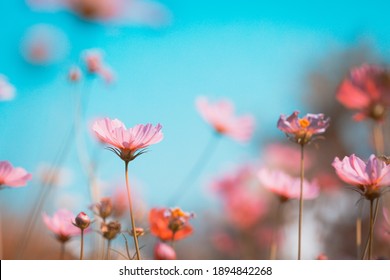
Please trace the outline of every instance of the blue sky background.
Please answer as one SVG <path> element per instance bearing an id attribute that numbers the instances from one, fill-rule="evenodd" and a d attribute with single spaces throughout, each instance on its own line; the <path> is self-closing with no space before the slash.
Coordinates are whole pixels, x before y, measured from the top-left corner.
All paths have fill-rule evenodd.
<path id="1" fill-rule="evenodd" d="M 111 66 L 117 78 L 113 85 L 108 86 L 98 79 L 88 84 L 90 97 L 86 114 L 86 121 L 102 116 L 121 119 L 128 127 L 140 123 L 162 123 L 165 137 L 162 142 L 151 147 L 149 152 L 132 163 L 130 169 L 132 179 L 140 183 L 140 190 L 150 206 L 164 205 L 187 173 L 212 136 L 211 130 L 203 121 L 194 108 L 195 97 L 205 95 L 213 99 L 224 97 L 231 99 L 236 105 L 238 113 L 253 113 L 257 121 L 255 138 L 245 146 L 227 138 L 223 139 L 198 181 L 194 182 L 188 195 L 178 204 L 187 210 L 196 210 L 211 205 L 203 186 L 208 180 L 228 167 L 247 160 L 257 159 L 261 151 L 260 142 L 272 136 L 284 137 L 276 128 L 276 121 L 281 113 L 288 114 L 297 108 L 305 113 L 311 111 L 301 103 L 301 94 L 306 91 L 305 75 L 315 62 L 330 52 L 347 48 L 362 39 L 371 42 L 384 59 L 390 57 L 389 8 L 385 1 L 329 1 L 321 3 L 310 1 L 208 1 L 204 0 L 160 1 L 172 13 L 172 22 L 165 27 L 155 28 L 144 26 L 117 26 L 85 22 L 67 12 L 48 13 L 31 11 L 22 1 L 0 1 L 0 73 L 4 74 L 17 89 L 17 98 L 11 102 L 0 103 L 0 160 L 10 160 L 15 166 L 22 166 L 34 173 L 40 163 L 53 161 L 54 156 L 67 134 L 74 117 L 73 89 L 65 79 L 70 66 L 80 61 L 80 54 L 84 49 L 97 48 L 104 50 L 106 63 Z M 36 66 L 26 63 L 20 54 L 20 43 L 27 29 L 36 24 L 49 24 L 63 30 L 70 43 L 69 51 L 63 60 L 51 66 Z M 74 147 L 64 166 L 73 171 L 74 177 L 70 185 L 60 190 L 59 197 L 81 197 L 72 205 L 74 212 L 84 210 L 88 203 L 87 188 Z M 123 181 L 123 162 L 111 153 L 103 149 L 100 154 L 99 177 L 107 183 Z M 37 185 L 32 182 L 27 188 L 3 191 L 8 211 L 22 211 L 36 191 Z M 85 132 L 90 153 L 96 151 L 96 142 Z M 44 207 L 47 212 L 59 205 L 52 203 Z"/>

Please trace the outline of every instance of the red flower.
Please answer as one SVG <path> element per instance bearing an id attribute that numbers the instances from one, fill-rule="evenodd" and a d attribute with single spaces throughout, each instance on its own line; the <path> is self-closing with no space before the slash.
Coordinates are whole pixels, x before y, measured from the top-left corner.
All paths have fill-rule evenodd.
<path id="1" fill-rule="evenodd" d="M 151 233 L 159 238 L 163 241 L 176 241 L 184 238 L 192 234 L 193 230 L 192 226 L 189 223 L 189 219 L 193 217 L 193 215 L 189 213 L 184 212 L 179 208 L 170 209 L 160 208 L 152 208 L 149 215 L 149 220 Z"/>

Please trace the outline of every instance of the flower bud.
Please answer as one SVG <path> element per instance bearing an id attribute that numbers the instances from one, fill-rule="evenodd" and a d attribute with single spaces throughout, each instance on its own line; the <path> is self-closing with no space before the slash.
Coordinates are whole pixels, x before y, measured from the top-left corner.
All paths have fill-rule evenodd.
<path id="1" fill-rule="evenodd" d="M 89 217 L 86 213 L 82 212 L 80 212 L 75 219 L 75 221 L 74 225 L 78 227 L 82 230 L 86 229 L 90 225 L 91 221 Z"/>
<path id="2" fill-rule="evenodd" d="M 157 243 L 154 249 L 154 259 L 157 260 L 175 260 L 176 258 L 176 253 L 174 249 L 172 247 L 165 243 L 160 242 L 158 243 Z"/>
<path id="3" fill-rule="evenodd" d="M 103 237 L 109 240 L 111 240 L 115 238 L 118 233 L 120 233 L 121 229 L 121 224 L 117 221 L 112 221 L 108 223 L 102 223 L 101 226 L 101 231 L 103 235 Z"/>

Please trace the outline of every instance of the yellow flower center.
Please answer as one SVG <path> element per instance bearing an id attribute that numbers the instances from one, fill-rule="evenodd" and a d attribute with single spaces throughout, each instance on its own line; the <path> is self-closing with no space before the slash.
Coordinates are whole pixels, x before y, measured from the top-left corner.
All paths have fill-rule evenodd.
<path id="1" fill-rule="evenodd" d="M 187 216 L 185 212 L 183 212 L 180 208 L 176 208 L 172 210 L 171 211 L 171 217 L 174 218 L 184 217 Z"/>
<path id="2" fill-rule="evenodd" d="M 298 122 L 301 128 L 306 128 L 310 125 L 310 121 L 308 119 L 304 118 L 303 119 L 299 119 Z"/>

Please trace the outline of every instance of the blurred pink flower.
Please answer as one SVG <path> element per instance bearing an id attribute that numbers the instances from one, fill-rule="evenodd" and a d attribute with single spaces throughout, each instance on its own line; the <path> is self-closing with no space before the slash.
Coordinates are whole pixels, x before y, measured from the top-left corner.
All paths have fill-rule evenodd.
<path id="1" fill-rule="evenodd" d="M 244 187 L 244 185 L 250 181 L 253 175 L 253 167 L 248 164 L 245 164 L 240 166 L 236 169 L 225 173 L 212 181 L 210 185 L 212 191 L 216 192 L 222 195 L 227 195 L 233 191 L 240 188 Z"/>
<path id="2" fill-rule="evenodd" d="M 300 171 L 299 165 L 296 163 L 300 161 L 301 152 L 297 145 L 276 143 L 273 143 L 266 146 L 263 153 L 262 157 L 265 166 L 273 169 L 277 169 L 285 171 L 290 174 L 298 174 Z M 307 151 L 305 151 L 305 159 L 304 164 L 305 170 L 309 169 L 313 163 L 312 155 Z"/>
<path id="3" fill-rule="evenodd" d="M 299 199 L 300 195 L 300 178 L 294 178 L 281 171 L 277 170 L 270 170 L 265 168 L 261 168 L 258 173 L 258 178 L 261 184 L 266 188 L 277 195 L 282 201 L 286 201 L 290 199 Z M 319 187 L 316 181 L 309 182 L 305 179 L 303 182 L 303 199 L 314 199 L 319 196 Z"/>
<path id="4" fill-rule="evenodd" d="M 75 221 L 75 217 L 72 212 L 66 209 L 60 209 L 54 213 L 52 217 L 50 217 L 45 213 L 43 213 L 43 220 L 48 229 L 54 233 L 57 239 L 61 242 L 65 242 L 69 240 L 73 236 L 78 235 L 81 233 L 80 229 L 74 226 L 73 223 Z"/>
<path id="5" fill-rule="evenodd" d="M 377 198 L 381 195 L 382 188 L 386 187 L 390 185 L 390 165 L 386 165 L 386 163 L 377 158 L 374 154 L 370 156 L 367 162 L 365 162 L 353 154 L 350 157 L 345 157 L 341 161 L 337 156 L 333 161 L 332 165 L 340 179 L 346 183 L 355 187 L 357 191 L 370 200 Z"/>
<path id="6" fill-rule="evenodd" d="M 7 161 L 0 161 L 0 189 L 4 188 L 5 187 L 12 187 L 12 188 L 25 186 L 26 185 L 28 180 L 32 179 L 32 175 L 28 173 L 24 168 L 18 167 L 17 168 L 13 167 L 11 163 Z"/>
<path id="7" fill-rule="evenodd" d="M 389 210 L 383 207 L 383 219 L 382 219 L 378 229 L 376 232 L 377 236 L 382 240 L 385 242 L 389 242 L 390 244 L 390 214 Z"/>
<path id="8" fill-rule="evenodd" d="M 205 121 L 212 125 L 216 132 L 220 134 L 227 135 L 232 138 L 238 141 L 245 142 L 249 140 L 252 136 L 254 129 L 254 120 L 253 116 L 249 115 L 240 116 L 240 117 L 234 115 L 234 105 L 228 100 L 222 100 L 218 101 L 213 104 L 210 103 L 207 98 L 203 97 L 199 97 L 196 101 L 196 106 L 198 111 Z"/>
<path id="9" fill-rule="evenodd" d="M 21 53 L 24 59 L 29 63 L 36 65 L 45 66 L 60 62 L 65 58 L 69 50 L 69 41 L 67 37 L 64 32 L 60 29 L 54 26 L 46 24 L 36 24 L 28 29 L 25 34 L 22 40 L 21 45 Z"/>
<path id="10" fill-rule="evenodd" d="M 289 116 L 281 115 L 278 121 L 277 125 L 278 129 L 285 133 L 290 140 L 299 144 L 303 145 L 308 143 L 312 140 L 318 135 L 324 133 L 329 125 L 330 120 L 329 118 L 325 118 L 324 114 L 307 114 L 302 118 L 298 118 L 299 111 L 295 111 Z"/>
<path id="11" fill-rule="evenodd" d="M 76 83 L 80 81 L 82 77 L 82 74 L 80 68 L 77 66 L 72 66 L 69 71 L 68 74 L 68 80 L 72 82 Z"/>
<path id="12" fill-rule="evenodd" d="M 112 83 L 114 79 L 114 75 L 111 69 L 104 63 L 102 51 L 97 49 L 88 49 L 90 50 L 85 50 L 82 55 L 82 59 L 89 74 L 95 74 L 99 76 L 107 83 Z"/>
<path id="13" fill-rule="evenodd" d="M 0 74 L 0 102 L 3 101 L 9 101 L 15 98 L 15 92 L 16 91 L 14 86 L 8 82 L 8 80 L 6 76 Z"/>
<path id="14" fill-rule="evenodd" d="M 155 245 L 154 250 L 154 259 L 157 260 L 176 260 L 177 257 L 174 248 L 165 243 L 161 242 L 159 242 Z"/>
<path id="15" fill-rule="evenodd" d="M 225 254 L 229 254 L 230 255 L 234 254 L 234 252 L 238 250 L 239 246 L 238 242 L 232 237 L 227 233 L 222 231 L 212 235 L 211 238 L 212 243 L 217 250 Z"/>
<path id="16" fill-rule="evenodd" d="M 107 23 L 119 25 L 144 25 L 153 27 L 157 27 L 165 25 L 170 22 L 170 13 L 164 6 L 153 0 L 26 0 L 29 6 L 35 10 L 51 12 L 60 11 L 64 10 L 69 11 L 83 19 L 92 22 Z"/>
<path id="17" fill-rule="evenodd" d="M 151 124 L 144 125 L 140 124 L 128 129 L 125 126 L 122 122 L 117 119 L 112 120 L 108 118 L 104 118 L 99 120 L 95 121 L 92 128 L 97 138 L 102 142 L 111 146 L 109 149 L 115 153 L 122 159 L 127 162 L 132 161 L 141 154 L 145 152 L 145 148 L 153 144 L 159 143 L 163 138 L 163 134 L 161 131 L 162 126 L 159 124 L 155 127 Z"/>
<path id="18" fill-rule="evenodd" d="M 242 229 L 246 230 L 252 227 L 258 223 L 267 211 L 267 207 L 264 200 L 258 195 L 248 190 L 242 189 L 237 189 L 226 197 L 224 201 L 224 212 L 227 218 L 232 225 Z"/>
<path id="19" fill-rule="evenodd" d="M 337 100 L 347 108 L 359 111 L 354 116 L 355 120 L 360 121 L 366 118 L 371 118 L 377 121 L 383 121 L 390 104 L 390 71 L 377 65 L 364 64 L 359 67 L 353 68 L 350 72 L 349 76 L 343 80 L 337 92 L 336 96 Z"/>

